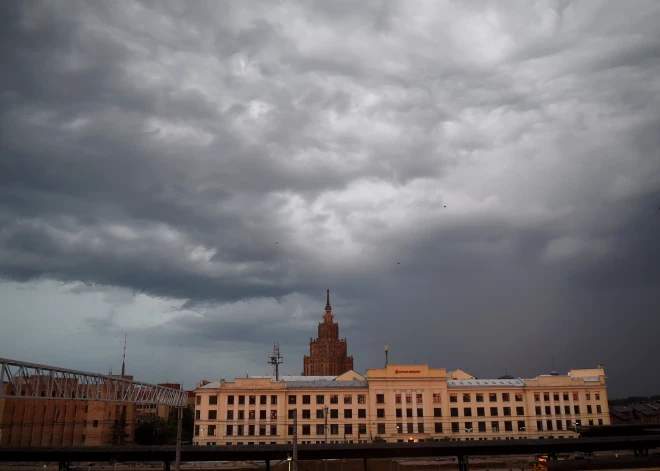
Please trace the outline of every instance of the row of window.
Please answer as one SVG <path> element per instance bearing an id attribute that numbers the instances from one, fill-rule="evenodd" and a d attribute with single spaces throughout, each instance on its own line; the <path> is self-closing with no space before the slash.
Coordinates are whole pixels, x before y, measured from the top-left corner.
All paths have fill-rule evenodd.
<path id="1" fill-rule="evenodd" d="M 552 410 L 551 406 L 545 406 L 544 411 L 546 415 L 552 415 Z M 542 410 L 541 406 L 535 406 L 535 415 L 542 415 Z M 554 406 L 554 412 L 556 416 L 561 414 L 561 406 Z M 574 409 L 574 414 L 580 414 L 580 406 L 575 404 Z M 601 414 L 602 412 L 602 407 L 599 403 L 596 406 L 596 413 Z M 587 413 L 592 415 L 593 411 L 592 405 L 588 404 L 587 407 Z M 570 406 L 564 406 L 564 414 L 570 414 Z"/>
<path id="2" fill-rule="evenodd" d="M 260 405 L 267 405 L 268 395 L 228 395 L 227 399 L 229 405 L 233 405 L 236 400 L 239 405 L 249 404 L 256 405 L 258 397 Z M 413 404 L 413 394 L 395 394 L 395 403 L 400 404 L 405 400 L 406 404 Z M 550 401 L 551 392 L 534 393 L 534 400 L 538 402 L 543 397 L 544 401 Z M 343 394 L 343 404 L 353 404 L 353 394 Z M 339 394 L 329 395 L 329 404 L 339 404 Z M 475 393 L 475 402 L 485 402 L 486 393 Z M 514 402 L 523 402 L 523 392 L 517 392 L 513 394 Z M 472 393 L 462 393 L 462 402 L 472 402 Z M 489 402 L 497 402 L 499 393 L 487 393 Z M 366 404 L 366 394 L 357 394 L 357 404 Z M 315 398 L 316 404 L 325 404 L 325 395 L 317 394 Z M 511 393 L 500 393 L 503 402 L 511 402 Z M 385 394 L 376 394 L 376 403 L 385 404 Z M 288 395 L 288 404 L 293 405 L 297 404 L 297 395 Z M 441 403 L 441 393 L 432 393 L 433 403 Z M 450 402 L 457 403 L 459 397 L 458 393 L 449 393 Z M 209 400 L 209 405 L 217 405 L 218 395 L 210 395 Z M 302 404 L 311 404 L 311 395 L 302 395 Z M 423 394 L 415 393 L 415 402 L 419 404 L 423 403 Z M 270 395 L 270 403 L 276 406 L 278 395 Z M 573 401 L 579 401 L 579 392 L 572 392 Z M 552 393 L 553 400 L 558 402 L 560 398 L 560 393 Z M 561 393 L 563 401 L 569 401 L 569 393 Z M 600 392 L 594 392 L 594 400 L 600 400 Z M 586 400 L 591 400 L 591 393 L 586 391 L 585 396 Z M 201 405 L 201 396 L 196 396 L 197 405 Z"/>

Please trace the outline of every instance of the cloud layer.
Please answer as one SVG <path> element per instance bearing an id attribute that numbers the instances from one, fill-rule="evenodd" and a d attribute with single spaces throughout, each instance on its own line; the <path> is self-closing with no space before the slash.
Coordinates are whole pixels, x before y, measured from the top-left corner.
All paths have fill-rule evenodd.
<path id="1" fill-rule="evenodd" d="M 208 379 L 268 371 L 264 356 L 276 341 L 282 344 L 287 372 L 299 373 L 307 342 L 322 314 L 324 289 L 331 288 L 336 315 L 359 369 L 380 365 L 383 343 L 390 344 L 392 360 L 463 368 L 483 377 L 511 373 L 527 377 L 548 371 L 554 357 L 558 370 L 606 364 L 612 395 L 657 393 L 660 381 L 646 376 L 648 359 L 658 357 L 660 241 L 660 5 L 641 1 L 633 9 L 621 2 L 549 1 L 527 2 L 291 2 L 131 2 L 8 3 L 0 25 L 0 255 L 3 356 L 97 370 L 118 362 L 124 332 L 129 332 L 132 374 L 151 381 Z M 66 346 L 76 342 L 91 353 L 81 359 Z"/>

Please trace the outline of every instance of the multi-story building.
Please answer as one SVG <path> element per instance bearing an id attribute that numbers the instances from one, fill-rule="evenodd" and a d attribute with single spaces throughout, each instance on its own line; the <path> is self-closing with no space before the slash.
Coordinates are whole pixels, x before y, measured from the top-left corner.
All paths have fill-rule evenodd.
<path id="1" fill-rule="evenodd" d="M 352 371 L 339 376 L 303 377 L 284 376 L 278 381 L 271 377 L 238 378 L 233 381 L 199 382 L 196 392 L 194 443 L 213 445 L 288 443 L 292 442 L 295 416 L 299 443 L 323 443 L 327 431 L 328 442 L 345 442 L 354 443 L 374 440 L 377 436 L 389 442 L 419 441 L 445 439 L 458 440 L 482 440 L 550 437 L 565 438 L 575 436 L 577 425 L 609 425 L 605 372 L 602 366 L 592 369 L 570 371 L 567 375 L 549 374 L 530 379 L 477 379 L 464 372 L 448 375 L 444 368 L 433 369 L 425 365 L 390 365 L 382 369 L 369 369 L 365 378 Z M 324 428 L 326 412 L 328 428 Z"/>
<path id="2" fill-rule="evenodd" d="M 310 356 L 304 356 L 303 363 L 303 376 L 322 376 L 326 375 L 337 376 L 353 369 L 353 357 L 347 355 L 347 344 L 346 339 L 339 339 L 339 328 L 338 323 L 334 322 L 329 296 L 329 290 L 327 290 L 327 299 L 323 321 L 318 326 L 318 336 L 315 340 L 310 338 Z"/>
<path id="3" fill-rule="evenodd" d="M 97 446 L 121 442 L 128 443 L 133 441 L 135 426 L 135 415 L 136 407 L 134 403 L 90 401 L 74 397 L 59 397 L 53 388 L 48 389 L 47 377 L 32 376 L 24 381 L 43 385 L 42 398 L 19 397 L 25 395 L 28 389 L 27 384 L 23 384 L 23 391 L 18 391 L 14 384 L 6 383 L 2 385 L 3 394 L 18 397 L 0 398 L 0 445 L 11 446 Z M 67 388 L 76 391 L 76 384 L 72 381 Z M 134 377 L 123 375 L 124 379 L 132 380 Z"/>

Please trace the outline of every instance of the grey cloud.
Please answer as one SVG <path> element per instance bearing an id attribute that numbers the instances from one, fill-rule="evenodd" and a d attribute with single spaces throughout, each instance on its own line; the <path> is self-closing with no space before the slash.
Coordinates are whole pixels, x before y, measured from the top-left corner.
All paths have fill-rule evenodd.
<path id="1" fill-rule="evenodd" d="M 121 329 L 135 335 L 136 375 L 166 374 L 166 362 L 152 358 L 157 354 L 186 369 L 186 381 L 241 373 L 278 340 L 288 353 L 290 372 L 299 373 L 302 353 L 322 314 L 324 289 L 337 293 L 336 314 L 359 368 L 381 364 L 382 343 L 390 343 L 393 360 L 465 368 L 482 377 L 509 371 L 530 376 L 547 370 L 553 355 L 562 369 L 605 362 L 613 394 L 649 393 L 660 384 L 634 379 L 643 358 L 659 354 L 654 338 L 660 262 L 657 257 L 660 123 L 657 104 L 658 7 L 650 1 L 623 16 L 621 3 L 554 2 L 508 5 L 497 2 L 420 4 L 409 2 L 254 3 L 128 1 L 124 4 L 76 2 L 55 8 L 50 4 L 9 2 L 0 23 L 0 107 L 0 273 L 8 285 L 42 286 L 44 280 L 88 284 L 64 291 L 72 302 L 94 306 L 88 297 L 107 292 L 100 310 L 83 322 L 105 350 Z M 225 355 L 234 348 L 246 357 L 222 367 L 185 361 L 197 353 Z M 154 323 L 146 312 L 137 313 L 140 295 L 152 301 L 173 300 L 176 306 Z M 8 308 L 21 329 L 20 313 L 28 309 L 19 296 Z M 272 312 L 252 311 L 247 304 L 270 299 Z M 53 349 L 48 339 L 34 338 L 31 343 Z M 57 304 L 56 314 L 66 320 L 73 316 Z M 46 291 L 34 295 L 55 299 L 59 294 Z M 103 361 L 104 351 L 94 353 L 94 361 Z M 300 308 L 304 321 L 291 317 Z"/>

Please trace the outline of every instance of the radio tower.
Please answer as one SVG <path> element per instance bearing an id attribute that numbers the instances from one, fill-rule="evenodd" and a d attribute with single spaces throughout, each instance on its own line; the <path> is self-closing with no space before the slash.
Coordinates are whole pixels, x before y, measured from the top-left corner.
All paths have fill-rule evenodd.
<path id="1" fill-rule="evenodd" d="M 277 342 L 274 346 L 273 355 L 269 357 L 268 363 L 274 366 L 276 381 L 279 381 L 279 364 L 283 363 L 283 359 L 280 353 L 280 348 Z"/>
<path id="2" fill-rule="evenodd" d="M 125 374 L 125 363 L 126 347 L 126 343 L 127 335 L 125 332 L 125 340 L 124 347 L 122 365 L 121 374 L 122 378 Z"/>

